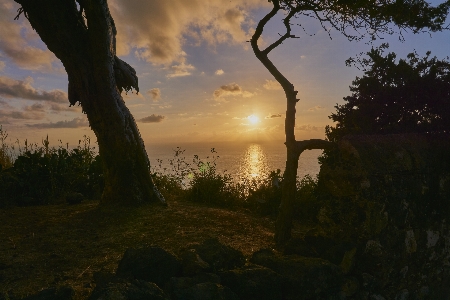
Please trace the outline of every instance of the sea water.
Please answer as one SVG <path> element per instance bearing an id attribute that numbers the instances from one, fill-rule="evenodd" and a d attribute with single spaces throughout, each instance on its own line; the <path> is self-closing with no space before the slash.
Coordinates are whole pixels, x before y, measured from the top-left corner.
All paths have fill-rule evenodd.
<path id="1" fill-rule="evenodd" d="M 225 172 L 230 175 L 234 179 L 241 178 L 261 180 L 267 177 L 271 171 L 281 170 L 281 175 L 285 169 L 286 155 L 286 149 L 284 143 L 239 143 L 225 142 L 219 143 L 216 142 L 212 143 L 166 144 L 153 144 L 147 145 L 147 150 L 153 171 L 160 171 L 165 168 L 168 173 L 172 172 L 173 165 L 170 165 L 171 159 L 174 164 L 178 164 L 177 161 L 183 161 L 196 169 L 199 161 L 214 163 L 217 172 L 221 173 Z M 322 154 L 322 150 L 306 150 L 300 156 L 298 172 L 297 174 L 299 178 L 309 175 L 314 178 L 319 173 L 320 167 L 318 161 L 318 157 Z"/>

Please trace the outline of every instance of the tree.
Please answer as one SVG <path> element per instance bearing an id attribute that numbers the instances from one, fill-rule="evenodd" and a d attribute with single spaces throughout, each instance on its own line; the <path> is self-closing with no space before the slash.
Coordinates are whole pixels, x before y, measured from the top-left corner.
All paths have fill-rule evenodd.
<path id="1" fill-rule="evenodd" d="M 337 141 L 347 134 L 386 134 L 401 133 L 450 132 L 450 112 L 447 108 L 450 104 L 450 62 L 431 57 L 429 52 L 421 59 L 416 52 L 407 55 L 407 59 L 400 59 L 397 63 L 395 53 L 389 53 L 383 57 L 383 51 L 389 47 L 386 43 L 377 48 L 369 51 L 366 58 L 349 59 L 346 64 L 350 65 L 355 64 L 364 71 L 364 76 L 353 81 L 350 89 L 352 95 L 343 98 L 347 103 L 335 106 L 336 110 L 329 118 L 338 123 L 334 127 L 326 126 L 326 134 L 329 141 Z"/>
<path id="2" fill-rule="evenodd" d="M 436 7 L 432 7 L 426 2 L 422 0 L 411 1 L 369 0 L 330 0 L 326 1 L 314 0 L 269 0 L 273 6 L 272 10 L 260 20 L 250 41 L 255 55 L 259 60 L 281 85 L 285 93 L 287 104 L 285 123 L 285 143 L 287 151 L 286 167 L 283 175 L 282 190 L 282 197 L 279 214 L 276 222 L 275 243 L 280 246 L 290 239 L 291 233 L 293 213 L 293 204 L 295 200 L 296 186 L 296 176 L 300 154 L 307 149 L 324 149 L 330 146 L 330 142 L 322 140 L 315 140 L 297 141 L 294 134 L 295 124 L 295 108 L 297 101 L 297 92 L 292 84 L 276 67 L 268 57 L 269 53 L 290 38 L 298 38 L 292 34 L 291 23 L 293 18 L 306 17 L 316 19 L 329 34 L 332 29 L 339 32 L 351 40 L 359 40 L 368 35 L 374 40 L 381 34 L 386 33 L 390 34 L 394 33 L 392 24 L 396 24 L 400 34 L 405 30 L 410 29 L 417 33 L 424 28 L 428 28 L 432 31 L 441 30 L 449 9 L 450 0 Z M 285 31 L 277 40 L 261 51 L 258 42 L 267 23 L 279 12 L 283 12 L 286 16 L 283 20 Z"/>
<path id="3" fill-rule="evenodd" d="M 80 104 L 89 121 L 90 126 L 96 135 L 103 164 L 105 187 L 101 198 L 102 203 L 110 203 L 130 205 L 153 201 L 166 202 L 152 181 L 150 173 L 150 163 L 141 137 L 135 121 L 125 104 L 121 94 L 122 90 L 129 91 L 133 88 L 138 92 L 138 79 L 134 69 L 116 56 L 116 28 L 106 0 L 15 0 L 21 7 L 16 19 L 23 13 L 46 45 L 62 62 L 68 75 L 68 96 L 70 105 Z"/>

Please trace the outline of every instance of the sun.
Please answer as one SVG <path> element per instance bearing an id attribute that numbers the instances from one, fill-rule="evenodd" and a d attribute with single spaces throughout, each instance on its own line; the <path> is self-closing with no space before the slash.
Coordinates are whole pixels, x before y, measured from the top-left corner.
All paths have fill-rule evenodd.
<path id="1" fill-rule="evenodd" d="M 247 118 L 251 124 L 255 124 L 259 122 L 259 118 L 258 117 L 254 115 L 251 115 L 247 117 Z"/>

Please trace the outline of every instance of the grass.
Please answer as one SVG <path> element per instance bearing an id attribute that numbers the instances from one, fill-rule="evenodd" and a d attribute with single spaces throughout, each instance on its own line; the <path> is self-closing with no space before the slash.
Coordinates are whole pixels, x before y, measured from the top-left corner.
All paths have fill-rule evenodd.
<path id="1" fill-rule="evenodd" d="M 150 245 L 159 246 L 176 254 L 188 244 L 201 242 L 208 238 L 216 237 L 223 243 L 241 251 L 247 256 L 262 248 L 273 248 L 274 219 L 281 196 L 281 189 L 272 185 L 274 179 L 280 179 L 280 172 L 273 172 L 266 180 L 235 183 L 229 175 L 216 173 L 216 153 L 213 147 L 210 155 L 204 160 L 194 157 L 193 163 L 187 163 L 182 149 L 176 147 L 173 160 L 169 160 L 171 169 L 163 168 L 161 159 L 151 174 L 156 184 L 169 202 L 169 207 L 150 205 L 138 208 L 106 208 L 98 206 L 98 201 L 86 201 L 78 205 L 60 204 L 66 192 L 81 191 L 89 198 L 98 199 L 102 188 L 101 160 L 96 155 L 88 137 L 73 150 L 61 146 L 50 149 L 48 139 L 43 141 L 43 146 L 25 144 L 21 149 L 18 141 L 19 154 L 16 158 L 13 154 L 14 147 L 6 143 L 7 134 L 0 125 L 0 162 L 4 170 L 0 174 L 0 221 L 0 299 L 4 293 L 22 298 L 49 287 L 69 285 L 76 291 L 75 299 L 86 299 L 95 286 L 93 274 L 98 271 L 114 272 L 126 248 Z M 310 178 L 299 183 L 302 198 L 313 199 L 315 182 Z M 293 235 L 301 236 L 313 226 L 305 224 L 305 217 L 303 223 L 294 225 Z M 89 181 L 88 187 L 73 183 Z M 44 186 L 48 186 L 43 194 L 36 193 Z M 307 201 L 300 201 L 299 205 L 309 207 Z M 34 199 L 34 201 L 21 203 L 23 199 Z M 63 181 L 49 186 L 49 182 Z M 16 205 L 34 205 L 22 207 Z"/>
<path id="2" fill-rule="evenodd" d="M 247 256 L 261 248 L 273 247 L 274 219 L 253 215 L 248 212 L 240 212 L 208 207 L 199 204 L 182 201 L 173 201 L 168 208 L 150 205 L 139 208 L 120 209 L 120 210 L 100 208 L 95 200 L 78 205 L 70 206 L 66 204 L 28 207 L 16 207 L 0 210 L 0 218 L 2 222 L 0 229 L 0 293 L 12 292 L 16 296 L 23 297 L 52 286 L 69 285 L 75 289 L 76 295 L 75 299 L 85 299 L 95 286 L 93 280 L 93 273 L 101 270 L 114 272 L 125 250 L 130 247 L 139 247 L 147 245 L 156 245 L 176 253 L 190 243 L 200 242 L 209 237 L 217 237 L 220 241 L 241 251 Z"/>

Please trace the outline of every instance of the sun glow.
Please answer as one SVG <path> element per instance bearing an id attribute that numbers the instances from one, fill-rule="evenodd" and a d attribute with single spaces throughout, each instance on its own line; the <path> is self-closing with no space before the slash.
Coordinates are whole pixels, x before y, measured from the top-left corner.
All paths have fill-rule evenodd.
<path id="1" fill-rule="evenodd" d="M 254 115 L 251 115 L 247 117 L 247 118 L 251 124 L 257 124 L 259 122 L 259 118 L 258 117 Z"/>

